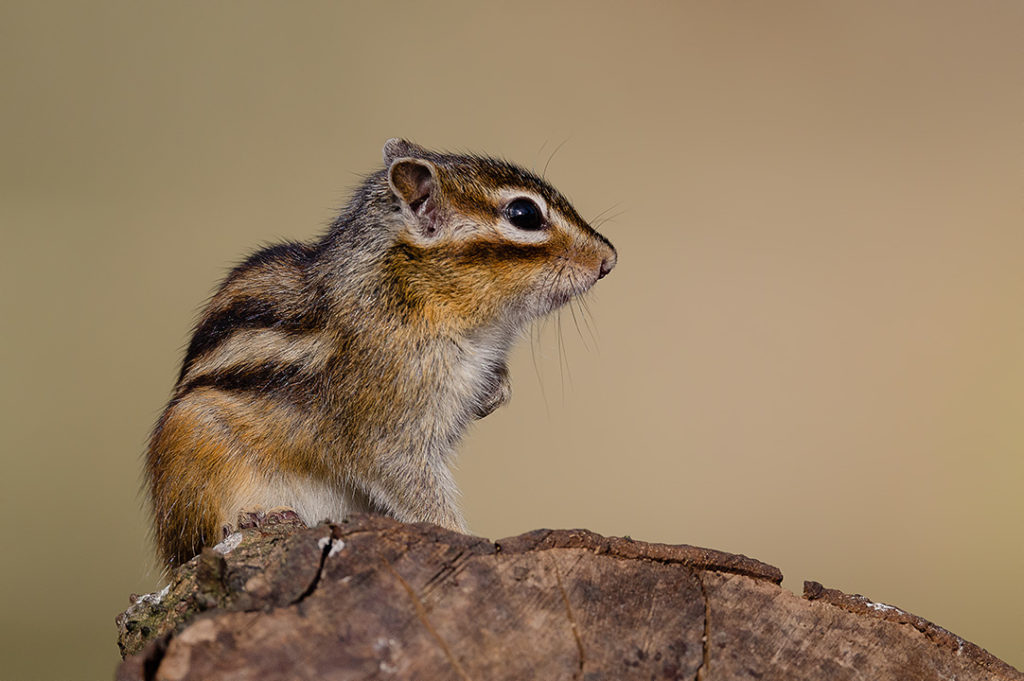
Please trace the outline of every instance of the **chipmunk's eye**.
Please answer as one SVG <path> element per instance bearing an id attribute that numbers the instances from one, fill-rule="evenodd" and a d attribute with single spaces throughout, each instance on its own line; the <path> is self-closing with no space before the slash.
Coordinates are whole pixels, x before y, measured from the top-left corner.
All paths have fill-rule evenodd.
<path id="1" fill-rule="evenodd" d="M 520 229 L 527 230 L 537 230 L 546 226 L 540 209 L 532 200 L 525 198 L 520 198 L 514 200 L 507 205 L 504 211 L 505 217 L 511 224 Z"/>

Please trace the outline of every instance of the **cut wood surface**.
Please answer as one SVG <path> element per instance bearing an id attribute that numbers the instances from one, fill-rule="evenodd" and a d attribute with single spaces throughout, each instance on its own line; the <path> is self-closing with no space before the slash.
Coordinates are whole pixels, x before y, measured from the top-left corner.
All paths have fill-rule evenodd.
<path id="1" fill-rule="evenodd" d="M 974 644 L 905 611 L 806 582 L 803 599 L 782 588 L 780 570 L 749 558 L 706 549 L 603 537 L 590 532 L 540 530 L 497 542 L 450 532 L 431 525 L 408 525 L 378 516 L 356 516 L 344 522 L 309 528 L 276 517 L 238 532 L 178 569 L 164 591 L 140 597 L 118 620 L 123 661 L 118 680 L 353 680 L 357 679 L 466 680 L 778 679 L 1021 680 L 1024 676 Z"/>

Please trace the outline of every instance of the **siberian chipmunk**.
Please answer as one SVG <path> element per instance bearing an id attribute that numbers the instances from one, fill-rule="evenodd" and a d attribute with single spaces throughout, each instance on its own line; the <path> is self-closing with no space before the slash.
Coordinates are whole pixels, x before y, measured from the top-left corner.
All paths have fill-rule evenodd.
<path id="1" fill-rule="evenodd" d="M 449 464 L 466 426 L 509 401 L 510 388 L 506 359 L 512 343 L 528 323 L 585 292 L 616 265 L 616 249 L 582 219 L 567 199 L 541 178 L 508 162 L 484 157 L 432 152 L 404 140 L 390 139 L 383 148 L 385 168 L 370 175 L 319 242 L 281 244 L 257 252 L 230 273 L 208 303 L 193 333 L 173 395 L 150 438 L 146 468 L 159 554 L 168 568 L 188 560 L 206 545 L 215 544 L 243 510 L 290 507 L 307 525 L 361 511 L 381 512 L 407 522 L 427 521 L 458 531 L 466 530 Z"/>

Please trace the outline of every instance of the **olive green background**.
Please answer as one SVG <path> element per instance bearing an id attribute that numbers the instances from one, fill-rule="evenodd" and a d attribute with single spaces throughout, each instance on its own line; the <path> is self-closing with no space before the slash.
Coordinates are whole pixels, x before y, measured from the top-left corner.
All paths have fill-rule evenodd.
<path id="1" fill-rule="evenodd" d="M 228 267 L 263 242 L 318 235 L 364 172 L 377 168 L 384 139 L 402 135 L 428 146 L 501 155 L 546 173 L 587 218 L 609 217 L 600 228 L 620 249 L 619 267 L 588 296 L 590 335 L 578 306 L 543 324 L 514 354 L 514 402 L 477 425 L 461 447 L 458 476 L 473 531 L 493 539 L 539 527 L 574 527 L 741 552 L 780 566 L 794 591 L 808 578 L 921 614 L 1024 668 L 1024 38 L 1024 3 L 1007 2 L 683 2 L 538 4 L 0 2 L 0 276 L 2 280 L 0 679 L 108 679 L 117 660 L 113 619 L 130 593 L 157 589 L 139 488 L 144 440 L 170 391 L 195 312 Z"/>

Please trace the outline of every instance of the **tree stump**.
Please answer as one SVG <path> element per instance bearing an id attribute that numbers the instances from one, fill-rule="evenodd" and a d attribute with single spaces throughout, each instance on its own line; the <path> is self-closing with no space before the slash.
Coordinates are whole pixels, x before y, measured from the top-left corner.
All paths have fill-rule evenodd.
<path id="1" fill-rule="evenodd" d="M 536 531 L 496 542 L 455 533 L 428 524 L 410 525 L 377 516 L 357 516 L 341 523 L 309 528 L 276 518 L 234 534 L 177 570 L 164 591 L 140 597 L 118 620 L 123 661 L 117 673 L 118 680 L 316 680 L 385 679 L 429 681 L 688 679 L 882 680 L 1021 680 L 1024 676 L 975 645 L 898 608 L 806 583 L 802 599 L 779 586 L 783 576 L 776 568 L 745 557 L 705 549 L 603 537 L 587 531 Z"/>

